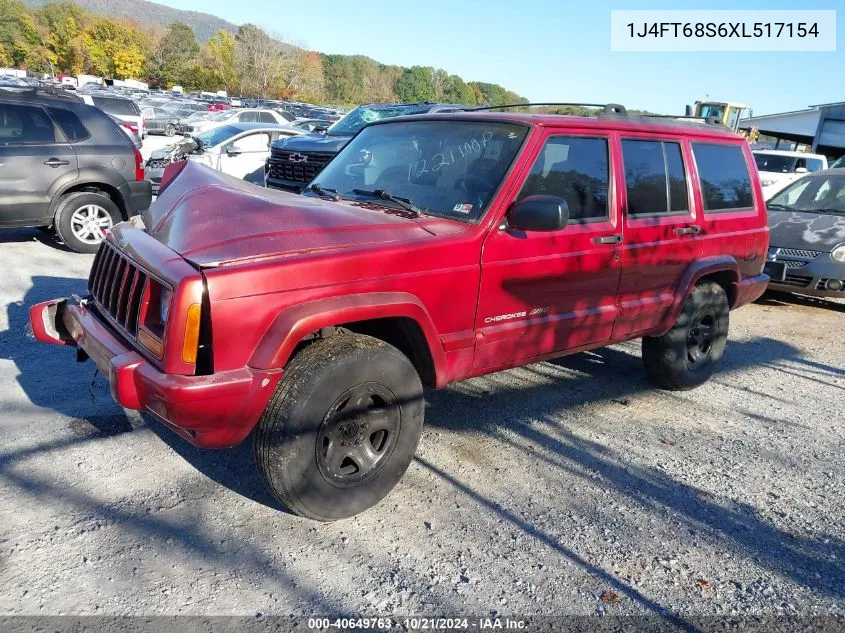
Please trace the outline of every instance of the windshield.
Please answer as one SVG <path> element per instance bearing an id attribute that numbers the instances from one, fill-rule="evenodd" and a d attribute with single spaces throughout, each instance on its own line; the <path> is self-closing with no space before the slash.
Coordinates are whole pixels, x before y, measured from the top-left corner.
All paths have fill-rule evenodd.
<path id="1" fill-rule="evenodd" d="M 725 110 L 725 106 L 722 104 L 702 104 L 700 107 L 700 116 L 704 118 L 712 117 L 714 116 L 719 118 L 719 120 L 723 120 Z"/>
<path id="2" fill-rule="evenodd" d="M 754 156 L 758 171 L 772 172 L 777 173 L 792 173 L 796 158 L 792 156 L 783 155 L 760 152 L 754 152 Z"/>
<path id="3" fill-rule="evenodd" d="M 417 106 L 403 105 L 374 108 L 366 106 L 360 106 L 349 113 L 329 128 L 327 134 L 332 135 L 350 136 L 355 134 L 367 124 L 383 119 L 406 115 L 422 114 L 428 112 L 432 107 L 424 105 Z"/>
<path id="4" fill-rule="evenodd" d="M 845 156 L 843 156 L 836 160 L 830 167 L 831 169 L 836 168 L 845 168 Z"/>
<path id="5" fill-rule="evenodd" d="M 198 135 L 196 137 L 204 148 L 212 147 L 224 142 L 233 136 L 241 132 L 239 129 L 230 125 L 218 127 Z"/>
<path id="6" fill-rule="evenodd" d="M 218 111 L 208 116 L 208 120 L 213 121 L 222 121 L 227 119 L 234 115 L 232 111 Z"/>
<path id="7" fill-rule="evenodd" d="M 845 176 L 837 175 L 804 177 L 796 181 L 775 196 L 768 202 L 768 206 L 773 209 L 808 212 L 845 214 Z"/>
<path id="8" fill-rule="evenodd" d="M 477 219 L 482 215 L 517 153 L 529 129 L 520 125 L 482 121 L 455 120 L 400 122 L 364 128 L 314 180 L 324 189 L 332 189 L 342 196 L 357 200 L 373 201 L 373 197 L 360 192 L 383 190 L 394 196 L 406 199 L 425 213 L 464 221 Z M 378 201 L 388 206 L 394 203 Z"/>
<path id="9" fill-rule="evenodd" d="M 208 119 L 209 115 L 208 111 L 198 111 L 190 114 L 187 118 L 189 120 L 193 120 Z"/>

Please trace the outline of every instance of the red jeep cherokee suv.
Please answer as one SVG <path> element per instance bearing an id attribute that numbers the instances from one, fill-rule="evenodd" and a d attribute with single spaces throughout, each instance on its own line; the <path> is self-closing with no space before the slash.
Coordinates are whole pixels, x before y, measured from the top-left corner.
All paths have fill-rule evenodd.
<path id="1" fill-rule="evenodd" d="M 399 481 L 414 455 L 423 422 L 423 386 L 441 387 L 462 379 L 639 337 L 646 371 L 662 389 L 689 389 L 704 383 L 716 368 L 726 346 L 730 311 L 759 297 L 769 281 L 761 272 L 768 246 L 766 211 L 752 155 L 744 139 L 720 126 L 631 116 L 614 107 L 594 118 L 510 113 L 466 112 L 391 119 L 365 127 L 320 174 L 303 196 L 262 189 L 191 163 L 169 166 L 157 201 L 145 213 L 115 227 L 95 257 L 86 298 L 58 299 L 31 307 L 31 328 L 40 341 L 79 347 L 78 358 L 90 357 L 109 380 L 114 398 L 125 408 L 145 410 L 196 446 L 218 448 L 236 445 L 253 432 L 255 462 L 272 494 L 292 512 L 323 521 L 352 516 L 378 503 Z"/>

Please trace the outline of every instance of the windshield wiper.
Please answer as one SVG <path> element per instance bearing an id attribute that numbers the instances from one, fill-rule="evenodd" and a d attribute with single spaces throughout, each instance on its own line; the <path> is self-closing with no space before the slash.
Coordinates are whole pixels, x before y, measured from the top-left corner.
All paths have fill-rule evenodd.
<path id="1" fill-rule="evenodd" d="M 774 209 L 780 209 L 787 210 L 790 208 L 785 205 L 779 204 L 775 204 L 767 203 L 767 208 Z"/>
<path id="2" fill-rule="evenodd" d="M 410 199 L 392 195 L 388 190 L 384 189 L 369 190 L 359 189 L 353 189 L 352 193 L 359 195 L 367 196 L 392 202 L 414 215 L 414 217 L 421 217 L 422 211 L 413 204 Z"/>
<path id="3" fill-rule="evenodd" d="M 315 193 L 319 196 L 330 199 L 333 201 L 338 201 L 341 199 L 336 189 L 330 188 L 326 188 L 322 187 L 319 183 L 311 183 L 306 189 Z"/>

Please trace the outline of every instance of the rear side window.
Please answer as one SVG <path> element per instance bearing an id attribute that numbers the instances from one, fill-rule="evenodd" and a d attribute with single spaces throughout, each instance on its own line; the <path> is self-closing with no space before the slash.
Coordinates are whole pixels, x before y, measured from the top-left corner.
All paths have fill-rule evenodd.
<path id="1" fill-rule="evenodd" d="M 92 98 L 94 105 L 109 114 L 121 116 L 140 116 L 140 109 L 136 103 L 127 99 L 94 96 Z"/>
<path id="2" fill-rule="evenodd" d="M 571 220 L 576 221 L 600 220 L 609 218 L 608 196 L 609 166 L 607 139 L 582 137 L 554 136 L 548 139 L 535 162 L 517 199 L 533 195 L 550 195 L 562 198 L 567 202 Z"/>
<path id="3" fill-rule="evenodd" d="M 75 142 L 88 138 L 90 134 L 76 114 L 68 110 L 60 108 L 49 108 L 49 112 L 60 128 L 69 142 Z"/>
<path id="4" fill-rule="evenodd" d="M 666 214 L 685 213 L 689 211 L 688 191 L 680 143 L 674 142 L 639 140 L 622 140 L 622 146 L 625 169 L 627 196 L 627 211 L 630 217 Z"/>
<path id="5" fill-rule="evenodd" d="M 799 158 L 796 164 L 796 168 L 805 168 L 809 172 L 817 172 L 823 170 L 823 163 L 820 159 L 814 158 Z"/>
<path id="6" fill-rule="evenodd" d="M 752 186 L 742 147 L 738 145 L 726 145 L 703 143 L 693 143 L 692 148 L 701 184 L 704 211 L 718 211 L 753 207 Z"/>
<path id="7" fill-rule="evenodd" d="M 272 124 L 276 123 L 276 120 L 271 113 L 267 112 L 261 112 L 259 116 L 261 124 L 262 123 Z"/>
<path id="8" fill-rule="evenodd" d="M 0 103 L 0 143 L 11 144 L 36 144 L 53 143 L 57 141 L 55 128 L 52 121 L 40 107 Z"/>

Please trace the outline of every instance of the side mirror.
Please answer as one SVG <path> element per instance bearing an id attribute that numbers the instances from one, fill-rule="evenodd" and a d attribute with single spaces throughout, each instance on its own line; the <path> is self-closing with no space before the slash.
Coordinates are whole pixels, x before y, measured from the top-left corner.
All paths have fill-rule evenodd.
<path id="1" fill-rule="evenodd" d="M 805 167 L 798 167 L 795 169 L 795 173 L 799 174 L 803 174 L 808 173 L 808 169 Z"/>
<path id="2" fill-rule="evenodd" d="M 554 231 L 563 229 L 567 226 L 569 219 L 569 211 L 567 203 L 564 199 L 558 197 L 545 195 L 533 195 L 525 198 L 513 205 L 507 216 L 507 225 L 509 229 L 529 231 Z"/>
<path id="3" fill-rule="evenodd" d="M 231 157 L 233 156 L 237 156 L 242 154 L 242 151 L 238 149 L 231 146 L 226 149 L 226 154 Z"/>
<path id="4" fill-rule="evenodd" d="M 314 133 L 324 133 L 328 130 L 328 126 L 316 126 L 312 129 Z"/>

